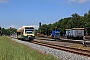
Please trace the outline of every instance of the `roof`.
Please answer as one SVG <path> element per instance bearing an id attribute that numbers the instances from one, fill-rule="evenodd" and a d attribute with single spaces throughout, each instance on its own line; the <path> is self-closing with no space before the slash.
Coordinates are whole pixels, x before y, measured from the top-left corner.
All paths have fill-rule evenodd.
<path id="1" fill-rule="evenodd" d="M 64 29 L 67 30 L 73 30 L 71 29 Z"/>
<path id="2" fill-rule="evenodd" d="M 16 32 L 20 32 L 22 29 L 22 28 L 20 28 L 16 30 L 18 31 Z"/>
<path id="3" fill-rule="evenodd" d="M 84 28 L 72 28 L 72 30 L 84 30 Z"/>
<path id="4" fill-rule="evenodd" d="M 24 26 L 21 28 L 30 27 L 35 27 L 33 26 Z"/>
<path id="5" fill-rule="evenodd" d="M 24 26 L 21 28 L 17 29 L 17 32 L 21 32 L 25 27 L 33 27 L 34 29 L 34 26 Z"/>

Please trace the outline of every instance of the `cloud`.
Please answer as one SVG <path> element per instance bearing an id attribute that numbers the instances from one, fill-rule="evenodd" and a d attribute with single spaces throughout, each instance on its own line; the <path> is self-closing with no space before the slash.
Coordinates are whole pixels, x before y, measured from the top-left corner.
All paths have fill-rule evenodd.
<path id="1" fill-rule="evenodd" d="M 83 3 L 89 1 L 90 1 L 90 0 L 67 0 L 69 4 L 70 3 L 75 2 L 79 3 Z"/>
<path id="2" fill-rule="evenodd" d="M 16 28 L 20 28 L 13 24 L 12 25 L 5 27 L 7 28 L 11 28 L 9 27 Z"/>
<path id="3" fill-rule="evenodd" d="M 8 3 L 8 0 L 0 0 L 0 3 Z"/>
<path id="4" fill-rule="evenodd" d="M 68 0 L 68 3 L 75 2 L 77 0 Z"/>
<path id="5" fill-rule="evenodd" d="M 34 26 L 35 29 L 38 29 L 40 27 L 37 25 L 32 25 L 30 26 Z"/>
<path id="6" fill-rule="evenodd" d="M 75 2 L 77 0 L 68 0 L 68 2 Z"/>
<path id="7" fill-rule="evenodd" d="M 87 1 L 88 0 L 80 0 L 77 2 L 82 3 L 83 3 Z"/>
<path id="8" fill-rule="evenodd" d="M 23 27 L 24 26 L 28 26 L 30 25 L 25 25 L 21 26 L 20 25 L 18 26 L 13 24 L 9 26 L 4 27 L 7 29 L 11 27 L 13 28 L 17 28 L 16 29 Z M 34 26 L 35 29 L 38 29 L 40 27 L 37 25 L 31 25 L 30 26 Z"/>

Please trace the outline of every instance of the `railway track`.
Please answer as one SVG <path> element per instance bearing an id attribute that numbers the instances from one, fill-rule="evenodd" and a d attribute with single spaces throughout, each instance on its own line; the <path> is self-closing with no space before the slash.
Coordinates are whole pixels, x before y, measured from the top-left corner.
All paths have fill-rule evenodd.
<path id="1" fill-rule="evenodd" d="M 47 40 L 52 41 L 56 41 L 61 42 L 59 41 L 66 42 L 75 43 L 79 44 L 83 44 L 84 41 L 86 45 L 90 45 L 90 40 L 76 40 L 63 38 L 57 39 L 56 40 L 49 37 L 39 37 L 40 40 Z M 38 39 L 37 37 L 36 39 Z"/>
<path id="2" fill-rule="evenodd" d="M 49 47 L 51 48 L 60 50 L 72 53 L 85 56 L 90 57 L 90 51 L 88 50 L 81 49 L 70 47 L 60 45 L 47 42 L 46 42 L 35 40 L 34 40 L 29 43 L 32 43 L 44 46 Z"/>
<path id="3" fill-rule="evenodd" d="M 72 53 L 80 55 L 86 56 L 90 57 L 90 51 L 82 49 L 74 48 L 69 47 L 65 46 L 63 46 L 56 44 L 46 42 L 34 40 L 30 42 L 32 43 L 44 46 L 49 47 L 51 48 L 60 50 Z"/>
<path id="4" fill-rule="evenodd" d="M 51 48 L 60 50 L 72 53 L 80 55 L 86 56 L 90 57 L 90 51 L 81 49 L 68 47 L 62 46 L 55 44 L 45 42 L 37 41 L 33 41 L 30 43 L 32 43 L 44 46 L 49 47 Z"/>

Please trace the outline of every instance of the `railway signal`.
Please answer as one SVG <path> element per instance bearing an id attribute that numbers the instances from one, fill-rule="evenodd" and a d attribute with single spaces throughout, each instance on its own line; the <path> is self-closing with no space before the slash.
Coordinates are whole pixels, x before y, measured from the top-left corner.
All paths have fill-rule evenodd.
<path id="1" fill-rule="evenodd" d="M 10 26 L 10 37 L 11 35 L 11 30 L 12 28 Z"/>
<path id="2" fill-rule="evenodd" d="M 41 26 L 41 22 L 39 22 L 39 29 Z"/>
<path id="3" fill-rule="evenodd" d="M 1 31 L 1 26 L 0 29 Z"/>
<path id="4" fill-rule="evenodd" d="M 41 28 L 41 22 L 39 22 L 39 29 L 40 27 Z M 41 33 L 41 29 L 40 30 L 40 34 Z"/>

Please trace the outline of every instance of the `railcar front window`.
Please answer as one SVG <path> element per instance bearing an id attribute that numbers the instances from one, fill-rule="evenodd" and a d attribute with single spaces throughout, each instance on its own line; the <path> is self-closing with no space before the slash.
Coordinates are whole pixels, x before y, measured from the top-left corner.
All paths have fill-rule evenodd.
<path id="1" fill-rule="evenodd" d="M 26 28 L 25 31 L 26 34 L 33 34 L 34 33 L 34 29 Z"/>
<path id="2" fill-rule="evenodd" d="M 28 34 L 33 34 L 33 30 L 31 31 L 30 29 L 29 31 L 25 30 L 25 33 Z"/>

